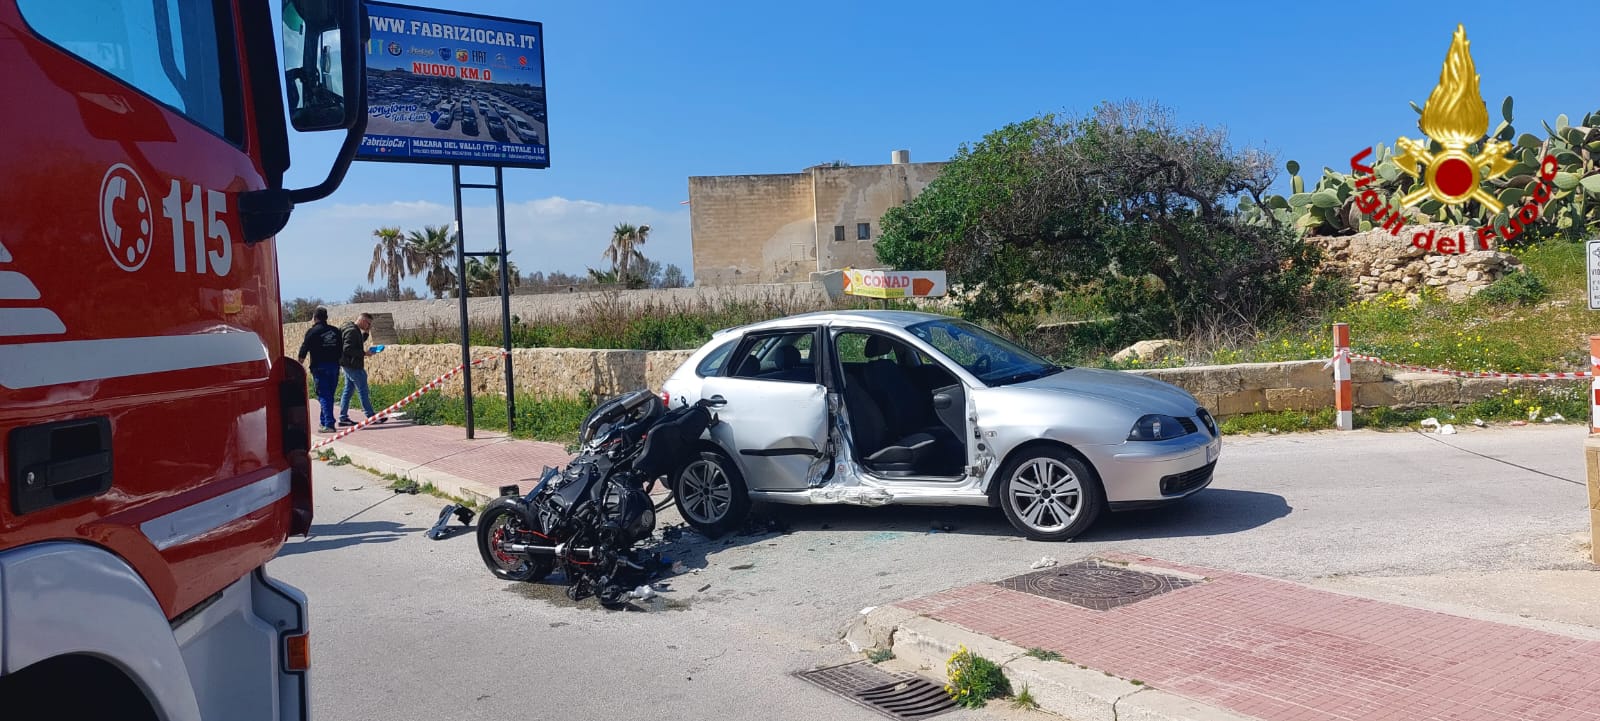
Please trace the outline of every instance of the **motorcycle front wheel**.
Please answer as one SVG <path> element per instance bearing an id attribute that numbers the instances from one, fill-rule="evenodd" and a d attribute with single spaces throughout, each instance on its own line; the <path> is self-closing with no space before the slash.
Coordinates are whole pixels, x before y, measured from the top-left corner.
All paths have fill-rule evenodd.
<path id="1" fill-rule="evenodd" d="M 503 545 L 511 542 L 527 544 L 543 542 L 542 528 L 519 497 L 503 497 L 492 502 L 480 515 L 477 530 L 477 539 L 481 557 L 490 571 L 503 580 L 523 582 L 536 582 L 543 579 L 553 570 L 554 559 L 547 557 L 531 558 L 524 554 L 505 551 Z"/>

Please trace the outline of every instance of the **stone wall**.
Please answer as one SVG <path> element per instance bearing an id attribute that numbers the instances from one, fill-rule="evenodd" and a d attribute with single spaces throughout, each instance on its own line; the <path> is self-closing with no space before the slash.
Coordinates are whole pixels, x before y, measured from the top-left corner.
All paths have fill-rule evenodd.
<path id="1" fill-rule="evenodd" d="M 1262 411 L 1308 411 L 1333 407 L 1332 372 L 1319 360 L 1127 371 L 1184 387 L 1219 417 Z M 664 380 L 692 354 L 690 350 L 656 351 L 562 349 L 514 349 L 513 354 L 514 384 L 520 394 L 571 397 L 586 393 L 597 398 L 643 387 L 659 391 Z M 1505 388 L 1552 381 L 1489 379 L 1463 379 L 1423 373 L 1389 373 L 1380 365 L 1356 360 L 1351 364 L 1355 406 L 1359 408 L 1436 406 L 1466 403 L 1496 394 Z M 409 346 L 391 346 L 366 362 L 372 383 L 426 382 L 461 364 L 460 347 L 445 345 Z M 504 388 L 504 371 L 496 348 L 474 347 L 472 358 L 495 357 L 473 371 L 474 394 L 501 394 Z M 453 380 L 441 389 L 448 395 L 460 395 L 462 383 Z"/>
<path id="2" fill-rule="evenodd" d="M 658 351 L 519 348 L 512 351 L 513 384 L 519 393 L 542 397 L 575 397 L 585 393 L 597 398 L 645 387 L 658 391 L 662 383 L 693 351 Z M 453 345 L 394 345 L 367 359 L 366 365 L 371 383 L 425 383 L 462 364 L 460 347 Z M 472 370 L 474 394 L 502 394 L 504 390 L 504 367 L 499 348 L 472 347 L 471 358 L 492 358 Z M 440 389 L 447 395 L 461 395 L 462 383 L 454 378 Z"/>
<path id="3" fill-rule="evenodd" d="M 1348 236 L 1307 238 L 1307 242 L 1321 246 L 1325 253 L 1324 270 L 1343 276 L 1351 282 L 1357 299 L 1370 299 L 1386 292 L 1413 297 L 1424 288 L 1434 287 L 1453 300 L 1463 300 L 1521 265 L 1511 254 L 1496 251 L 1492 239 L 1487 250 L 1477 250 L 1476 230 L 1465 226 L 1421 225 L 1406 227 L 1398 237 L 1383 228 Z M 1458 252 L 1440 253 L 1438 242 L 1447 238 L 1452 245 L 1464 240 L 1466 249 L 1445 247 Z M 1419 237 L 1433 248 L 1428 251 L 1412 242 Z"/>
<path id="4" fill-rule="evenodd" d="M 817 269 L 812 177 L 806 173 L 787 174 L 694 177 L 688 178 L 693 252 L 693 277 L 698 285 L 719 285 L 806 281 L 810 272 Z"/>
<path id="5" fill-rule="evenodd" d="M 369 336 L 369 345 L 386 345 L 395 343 L 399 340 L 395 321 L 391 313 L 372 312 L 373 323 Z M 311 321 L 282 323 L 285 356 L 292 357 L 297 354 L 306 333 L 314 323 Z M 361 311 L 339 313 L 330 308 L 330 323 L 336 327 L 340 326 L 347 320 L 354 319 Z"/>

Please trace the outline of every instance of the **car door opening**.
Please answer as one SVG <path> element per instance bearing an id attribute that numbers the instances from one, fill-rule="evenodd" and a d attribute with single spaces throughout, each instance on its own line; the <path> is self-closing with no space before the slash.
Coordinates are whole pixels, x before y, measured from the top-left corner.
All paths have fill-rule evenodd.
<path id="1" fill-rule="evenodd" d="M 951 374 L 900 341 L 881 334 L 847 331 L 839 333 L 835 340 L 840 366 L 841 394 L 850 431 L 848 441 L 863 468 L 882 477 L 917 477 L 960 478 L 965 464 L 964 421 L 953 429 L 937 413 L 934 401 L 936 387 L 945 392 L 952 405 L 957 399 L 947 392 L 950 385 L 961 386 Z M 965 409 L 964 394 L 960 394 L 961 409 L 955 412 L 959 421 Z"/>

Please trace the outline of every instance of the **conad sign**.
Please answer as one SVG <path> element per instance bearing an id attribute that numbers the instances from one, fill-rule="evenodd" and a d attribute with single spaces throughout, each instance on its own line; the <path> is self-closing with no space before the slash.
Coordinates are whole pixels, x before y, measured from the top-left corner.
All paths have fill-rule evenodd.
<path id="1" fill-rule="evenodd" d="M 946 275 L 944 271 L 879 271 L 844 269 L 844 292 L 851 295 L 878 298 L 931 297 L 943 296 L 946 292 Z"/>

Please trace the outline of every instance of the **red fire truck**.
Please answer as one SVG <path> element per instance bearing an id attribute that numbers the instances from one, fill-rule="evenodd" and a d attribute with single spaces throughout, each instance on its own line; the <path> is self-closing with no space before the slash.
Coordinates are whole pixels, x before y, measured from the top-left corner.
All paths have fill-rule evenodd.
<path id="1" fill-rule="evenodd" d="M 275 240 L 295 205 L 326 197 L 342 180 L 365 128 L 363 37 L 368 33 L 360 0 L 0 0 L 0 383 L 0 719 L 307 719 L 308 620 L 304 595 L 263 572 L 288 535 L 308 532 L 312 509 L 305 371 L 282 348 Z M 344 130 L 346 139 L 325 181 L 308 189 L 282 187 L 289 161 L 286 114 L 297 131 Z"/>

